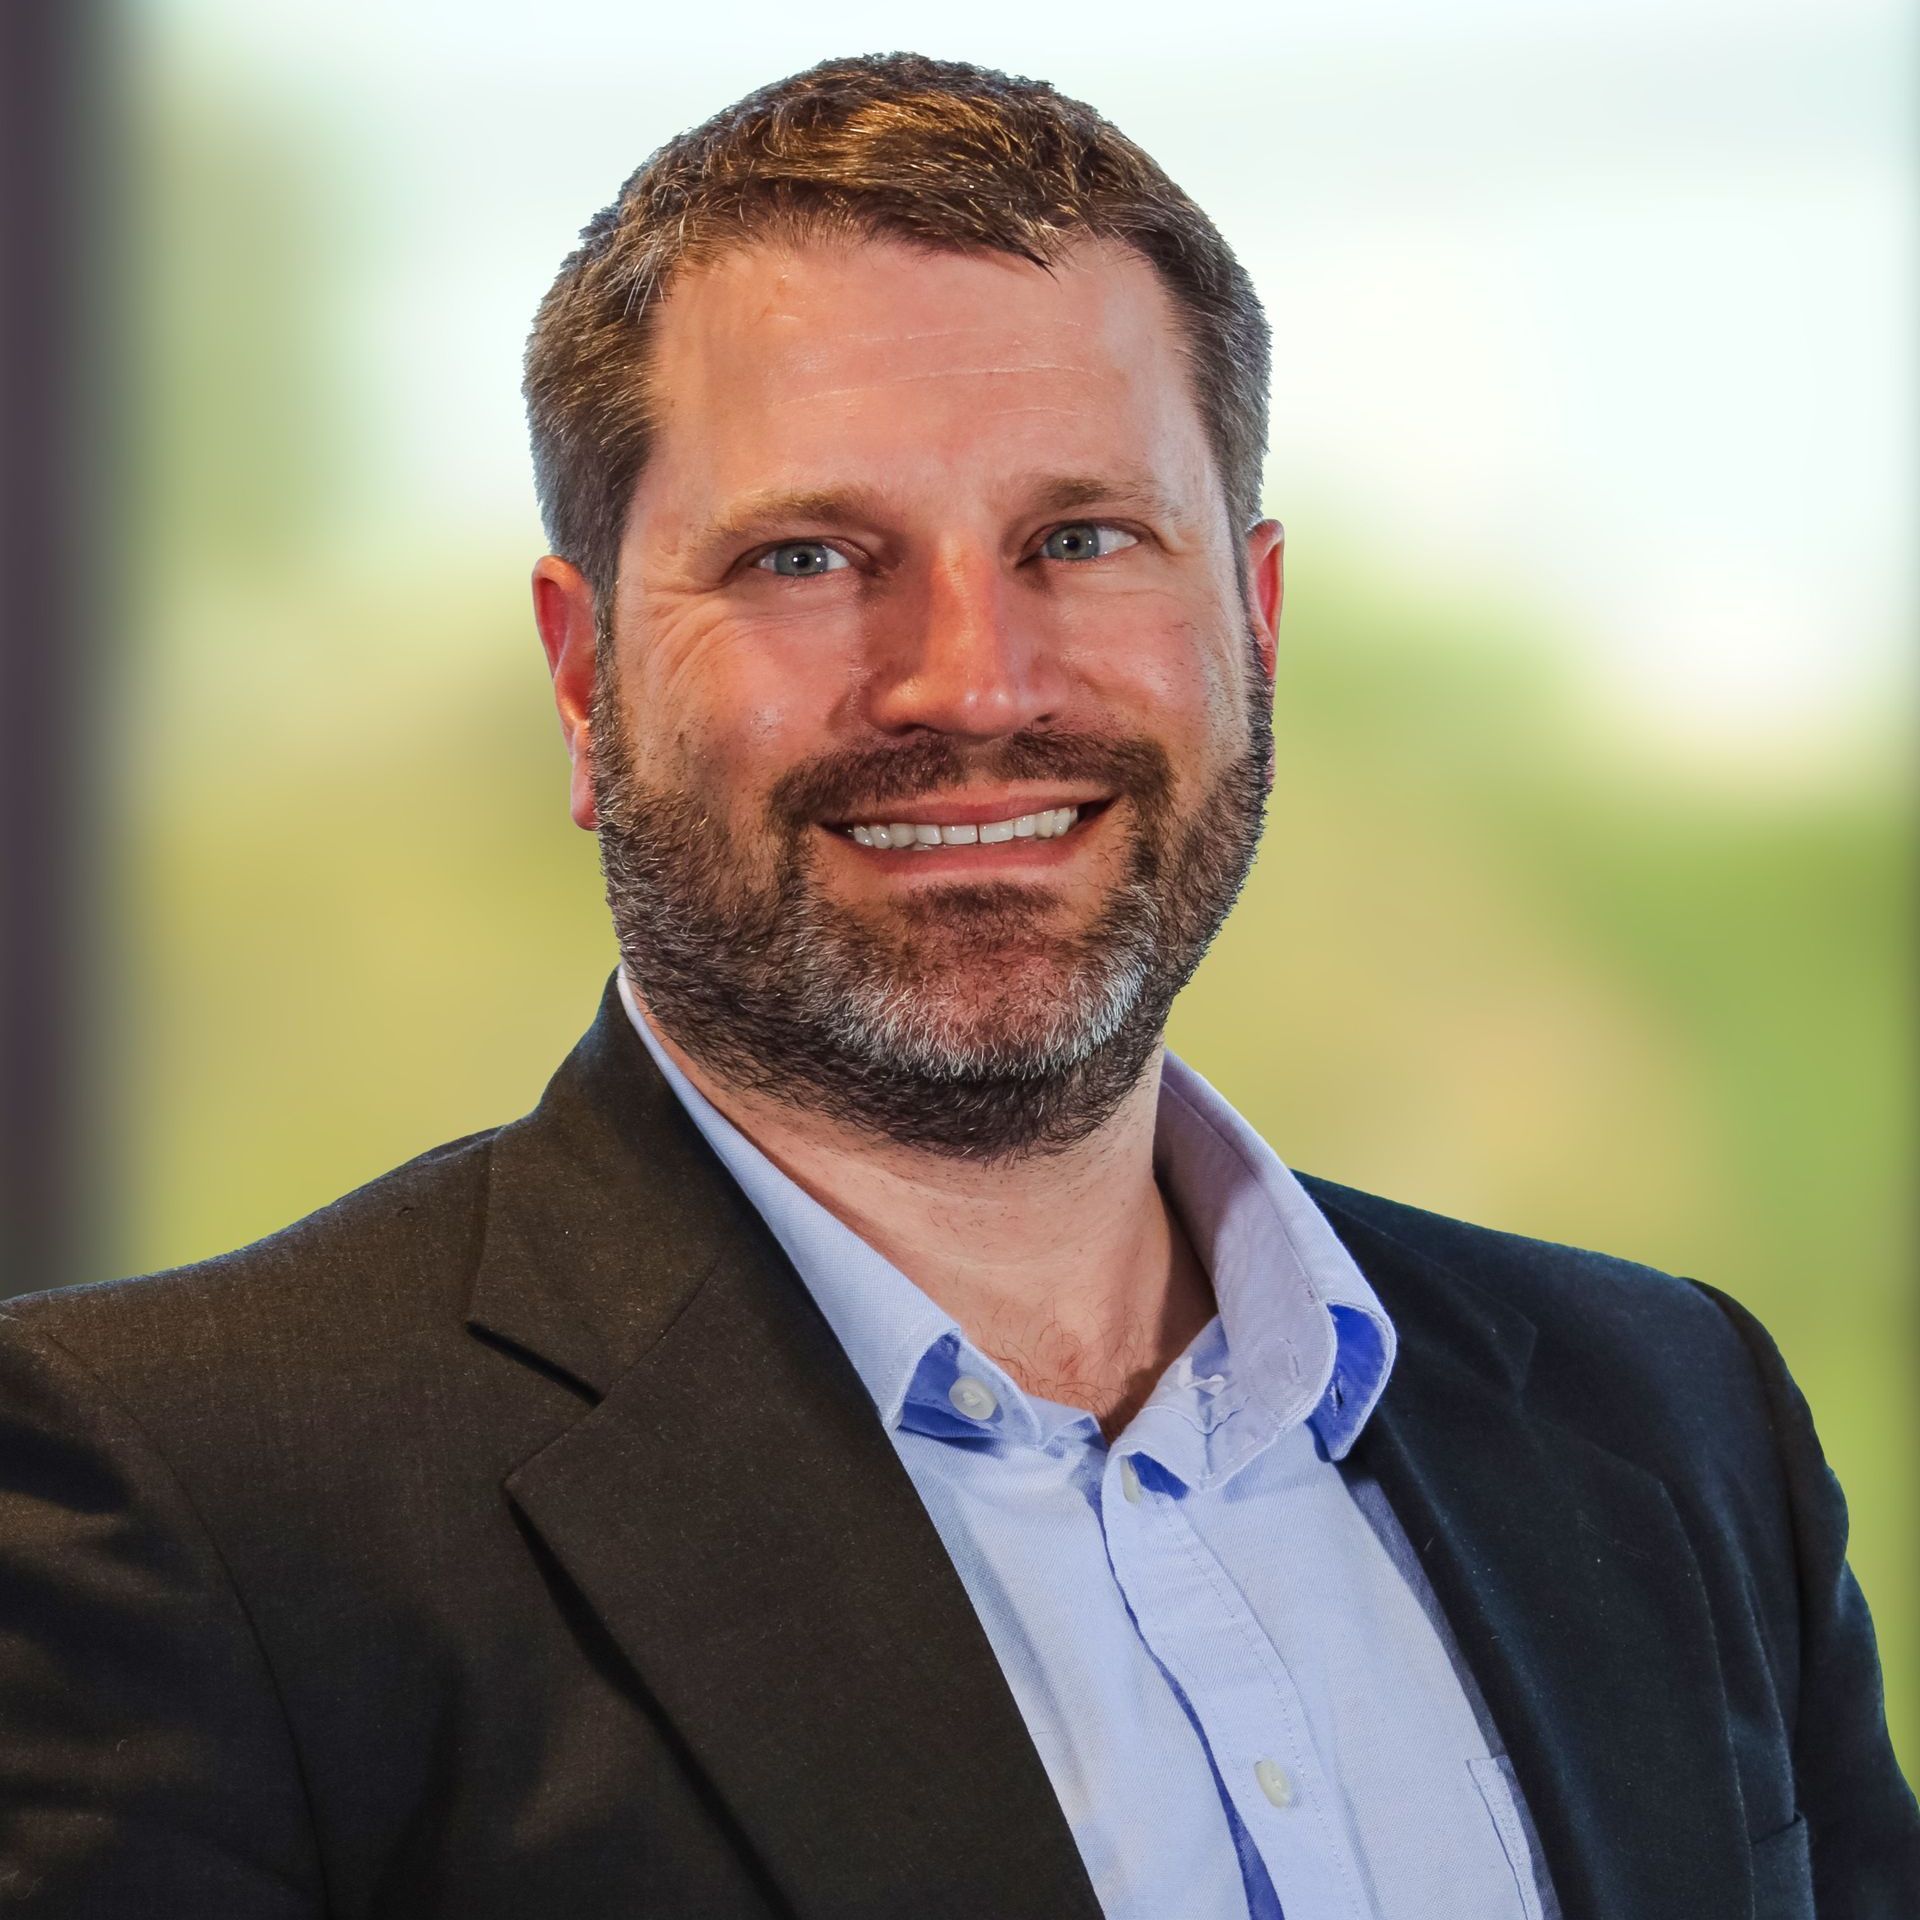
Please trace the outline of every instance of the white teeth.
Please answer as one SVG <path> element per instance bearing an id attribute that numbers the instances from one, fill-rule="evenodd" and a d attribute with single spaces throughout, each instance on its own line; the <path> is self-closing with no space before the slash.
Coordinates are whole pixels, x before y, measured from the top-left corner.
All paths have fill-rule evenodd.
<path id="1" fill-rule="evenodd" d="M 945 826 L 908 822 L 861 824 L 850 827 L 850 836 L 860 845 L 879 849 L 996 844 L 1027 838 L 1050 839 L 1064 834 L 1080 819 L 1078 807 L 1064 807 L 994 822 Z"/>

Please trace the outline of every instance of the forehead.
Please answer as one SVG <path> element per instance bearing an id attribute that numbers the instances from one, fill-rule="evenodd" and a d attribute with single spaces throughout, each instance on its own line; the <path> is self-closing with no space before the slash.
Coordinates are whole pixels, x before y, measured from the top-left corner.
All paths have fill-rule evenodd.
<path id="1" fill-rule="evenodd" d="M 1150 472 L 1168 489 L 1210 492 L 1211 465 L 1173 302 L 1152 267 L 1130 248 L 1084 243 L 1045 268 L 999 253 L 936 252 L 893 240 L 747 245 L 677 280 L 659 312 L 650 367 L 657 437 L 638 503 L 704 502 L 742 490 L 877 480 L 900 488 L 990 486 L 1022 466 L 1091 473 L 1115 463 Z"/>

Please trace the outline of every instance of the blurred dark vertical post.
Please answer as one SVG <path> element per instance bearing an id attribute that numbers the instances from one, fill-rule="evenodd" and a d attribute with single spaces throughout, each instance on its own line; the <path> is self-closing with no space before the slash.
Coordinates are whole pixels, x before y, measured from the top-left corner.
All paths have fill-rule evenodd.
<path id="1" fill-rule="evenodd" d="M 111 377 L 104 281 L 110 256 L 106 213 L 119 131 L 102 0 L 10 0 L 0 8 L 0 590 L 0 1297 L 75 1280 L 97 1245 L 105 1176 L 102 1135 L 89 1112 L 89 922 L 101 851 L 107 769 L 95 717 L 123 516 L 110 510 Z"/>

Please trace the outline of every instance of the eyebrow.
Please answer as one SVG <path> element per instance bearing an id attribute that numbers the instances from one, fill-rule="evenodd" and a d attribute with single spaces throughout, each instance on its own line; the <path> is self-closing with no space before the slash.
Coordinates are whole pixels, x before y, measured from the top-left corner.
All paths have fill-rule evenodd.
<path id="1" fill-rule="evenodd" d="M 798 490 L 770 489 L 750 494 L 701 527 L 690 544 L 703 553 L 728 548 L 779 528 L 855 524 L 882 525 L 888 514 L 884 492 L 868 485 Z M 1137 512 L 1149 518 L 1178 522 L 1183 517 L 1165 491 L 1141 474 L 1049 476 L 1012 491 L 1029 512 L 1052 514 L 1102 505 Z"/>
<path id="2" fill-rule="evenodd" d="M 750 494 L 700 528 L 692 544 L 702 552 L 731 546 L 778 527 L 858 522 L 875 525 L 882 517 L 882 497 L 876 489 L 855 487 L 802 490 L 772 489 Z"/>
<path id="3" fill-rule="evenodd" d="M 1182 518 L 1176 505 L 1163 489 L 1144 476 L 1129 474 L 1112 475 L 1065 476 L 1046 482 L 1031 496 L 1034 510 L 1051 513 L 1097 506 L 1109 506 L 1136 511 L 1149 518 L 1177 521 Z"/>

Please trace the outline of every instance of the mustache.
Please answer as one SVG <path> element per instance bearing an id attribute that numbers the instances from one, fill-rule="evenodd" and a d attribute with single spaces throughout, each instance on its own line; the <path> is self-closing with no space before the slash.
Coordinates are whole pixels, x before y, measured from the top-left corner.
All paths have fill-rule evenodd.
<path id="1" fill-rule="evenodd" d="M 864 816 L 889 802 L 910 800 L 956 787 L 1046 781 L 1099 786 L 1127 796 L 1148 816 L 1165 811 L 1172 789 L 1172 765 L 1166 751 L 1151 740 L 1113 738 L 1094 734 L 1027 730 L 975 749 L 964 747 L 950 736 L 929 734 L 896 747 L 842 750 L 790 770 L 777 781 L 770 796 L 770 809 L 780 822 L 795 832 L 821 820 Z"/>

